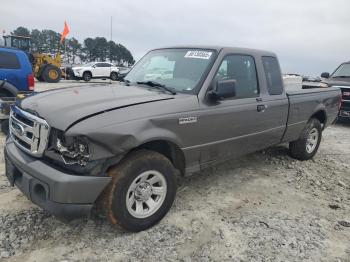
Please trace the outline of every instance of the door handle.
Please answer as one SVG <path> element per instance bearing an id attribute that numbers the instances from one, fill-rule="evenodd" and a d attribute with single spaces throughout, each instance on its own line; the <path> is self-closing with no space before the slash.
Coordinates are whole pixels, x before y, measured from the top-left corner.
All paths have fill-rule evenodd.
<path id="1" fill-rule="evenodd" d="M 257 105 L 257 111 L 260 112 L 264 112 L 267 107 L 266 105 Z"/>

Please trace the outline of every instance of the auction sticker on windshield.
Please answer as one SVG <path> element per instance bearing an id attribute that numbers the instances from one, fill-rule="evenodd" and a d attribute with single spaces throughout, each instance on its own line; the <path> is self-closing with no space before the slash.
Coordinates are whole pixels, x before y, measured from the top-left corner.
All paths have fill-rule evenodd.
<path id="1" fill-rule="evenodd" d="M 212 53 L 213 52 L 206 51 L 202 51 L 196 50 L 198 51 L 188 51 L 185 55 L 184 57 L 187 58 L 194 58 L 205 59 L 209 59 L 211 57 Z"/>

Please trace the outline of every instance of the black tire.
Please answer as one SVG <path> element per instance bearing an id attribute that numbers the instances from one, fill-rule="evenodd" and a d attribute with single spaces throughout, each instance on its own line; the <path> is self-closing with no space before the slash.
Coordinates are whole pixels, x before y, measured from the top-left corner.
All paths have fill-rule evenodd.
<path id="1" fill-rule="evenodd" d="M 53 65 L 47 65 L 44 69 L 41 75 L 41 77 L 45 82 L 52 83 L 56 83 L 60 81 L 61 77 L 61 72 L 60 68 L 57 67 Z"/>
<path id="2" fill-rule="evenodd" d="M 104 192 L 99 201 L 100 205 L 99 209 L 105 213 L 111 224 L 119 226 L 126 230 L 136 232 L 144 230 L 151 227 L 161 220 L 167 213 L 171 207 L 175 198 L 176 192 L 176 172 L 171 162 L 164 156 L 156 152 L 147 150 L 134 151 L 117 165 L 108 171 L 108 175 L 112 177 L 112 182 Z M 137 178 L 143 174 L 155 171 L 162 175 L 166 182 L 165 184 L 166 192 L 159 204 L 157 209 L 147 217 L 141 218 L 136 217 L 128 210 L 130 210 L 126 203 L 128 195 L 135 199 L 137 194 L 135 193 L 136 189 L 128 193 L 131 188 L 130 186 L 138 180 Z M 142 202 L 142 210 L 151 210 L 151 208 L 146 206 Z M 149 198 L 155 197 L 150 193 Z M 134 200 L 136 206 L 138 200 Z M 151 173 L 150 178 L 153 178 Z"/>
<path id="3" fill-rule="evenodd" d="M 93 75 L 89 72 L 84 72 L 83 75 L 83 80 L 87 82 L 89 82 L 91 80 L 92 76 Z"/>
<path id="4" fill-rule="evenodd" d="M 7 119 L 2 119 L 4 120 L 0 120 L 0 125 L 1 125 L 0 129 L 2 133 L 3 132 L 6 135 L 10 134 L 9 133 L 9 120 Z M 5 90 L 0 90 L 0 98 L 7 97 L 15 97 L 14 95 L 9 92 Z"/>
<path id="5" fill-rule="evenodd" d="M 110 78 L 112 81 L 116 81 L 120 78 L 119 77 L 117 72 L 111 72 L 110 77 Z"/>
<path id="6" fill-rule="evenodd" d="M 40 82 L 45 82 L 45 81 L 42 77 L 42 75 L 40 75 L 37 77 L 35 78 Z"/>
<path id="7" fill-rule="evenodd" d="M 6 90 L 0 90 L 0 98 L 7 97 L 15 97 L 15 95 Z M 5 86 L 7 83 L 8 82 L 5 82 Z"/>
<path id="8" fill-rule="evenodd" d="M 5 134 L 7 136 L 9 133 L 9 120 L 7 119 L 2 120 L 0 122 L 1 128 L 1 132 Z"/>
<path id="9" fill-rule="evenodd" d="M 67 67 L 65 71 L 66 76 L 67 80 L 71 80 L 75 78 L 74 72 L 71 67 Z"/>
<path id="10" fill-rule="evenodd" d="M 299 139 L 290 143 L 289 146 L 290 155 L 294 158 L 304 161 L 304 160 L 308 160 L 314 157 L 314 156 L 317 152 L 321 141 L 322 135 L 322 127 L 320 121 L 317 119 L 312 118 L 307 124 Z M 312 131 L 313 132 L 317 131 L 317 135 L 318 135 L 317 139 L 314 140 L 318 142 L 313 144 L 316 146 L 311 146 L 310 148 L 306 148 L 310 145 L 308 142 L 308 138 Z"/>

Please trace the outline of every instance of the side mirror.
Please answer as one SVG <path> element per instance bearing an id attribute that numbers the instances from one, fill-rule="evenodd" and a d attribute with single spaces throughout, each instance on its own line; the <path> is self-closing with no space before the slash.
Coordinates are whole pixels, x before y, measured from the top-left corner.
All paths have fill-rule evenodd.
<path id="1" fill-rule="evenodd" d="M 96 68 L 96 64 L 92 66 L 92 68 Z"/>
<path id="2" fill-rule="evenodd" d="M 209 96 L 215 100 L 219 100 L 236 96 L 236 80 L 231 79 L 229 80 L 223 80 L 217 81 L 216 85 L 214 90 L 210 91 Z"/>
<path id="3" fill-rule="evenodd" d="M 322 78 L 329 78 L 330 77 L 330 73 L 326 72 L 323 72 L 321 75 Z"/>

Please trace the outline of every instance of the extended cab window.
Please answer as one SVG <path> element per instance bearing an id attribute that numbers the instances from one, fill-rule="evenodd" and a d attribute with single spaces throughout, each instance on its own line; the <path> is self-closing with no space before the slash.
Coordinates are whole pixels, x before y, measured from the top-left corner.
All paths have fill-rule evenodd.
<path id="1" fill-rule="evenodd" d="M 8 52 L 2 51 L 0 51 L 0 69 L 20 69 L 20 64 L 17 57 L 15 53 Z"/>
<path id="2" fill-rule="evenodd" d="M 223 60 L 220 66 L 216 76 L 216 81 L 225 80 L 236 80 L 235 90 L 236 96 L 233 98 L 245 98 L 256 97 L 259 93 L 258 87 L 257 74 L 254 59 L 253 57 L 246 55 L 227 55 Z"/>
<path id="3" fill-rule="evenodd" d="M 269 57 L 265 56 L 266 57 L 262 57 L 263 64 L 266 78 L 268 91 L 270 95 L 281 95 L 283 92 L 283 88 L 282 77 L 279 65 L 277 58 L 273 57 Z"/>

